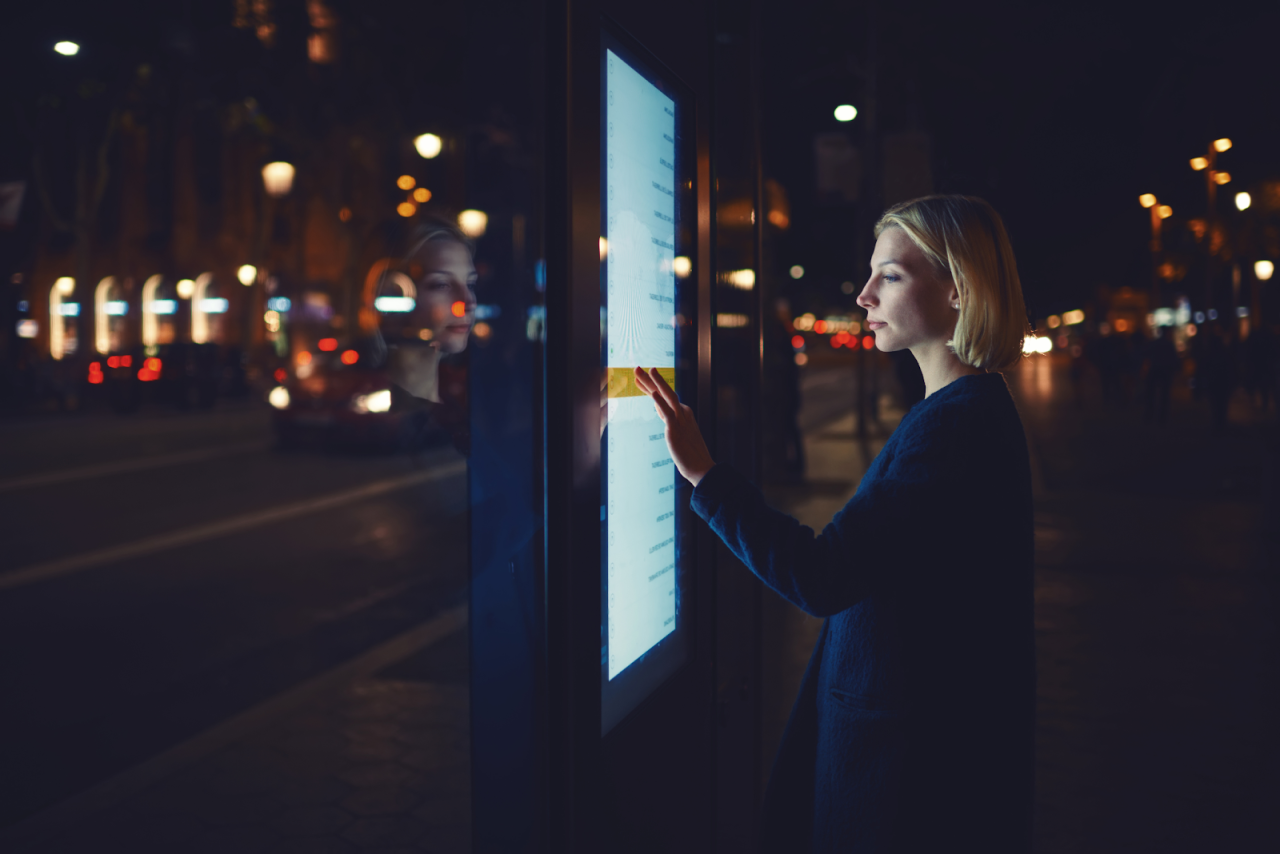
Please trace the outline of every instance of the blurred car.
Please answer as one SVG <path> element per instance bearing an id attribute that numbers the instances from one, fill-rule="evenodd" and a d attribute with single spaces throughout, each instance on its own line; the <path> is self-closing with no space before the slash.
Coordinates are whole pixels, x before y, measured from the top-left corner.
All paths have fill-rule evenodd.
<path id="1" fill-rule="evenodd" d="M 86 379 L 92 394 L 99 391 L 113 410 L 124 413 L 135 411 L 144 404 L 169 405 L 183 410 L 193 406 L 206 409 L 214 406 L 227 371 L 222 364 L 225 360 L 217 345 L 176 342 L 147 349 L 140 346 L 126 352 L 118 352 L 99 357 L 90 362 Z"/>
<path id="2" fill-rule="evenodd" d="M 359 350 L 349 348 L 307 354 L 293 370 L 278 369 L 274 375 L 278 383 L 268 392 L 267 399 L 273 410 L 273 427 L 279 446 L 364 447 L 388 450 L 406 450 L 443 443 L 449 438 L 443 431 L 428 426 L 425 408 L 405 405 L 405 393 L 393 389 L 387 370 L 382 367 L 369 367 L 370 360 Z"/>

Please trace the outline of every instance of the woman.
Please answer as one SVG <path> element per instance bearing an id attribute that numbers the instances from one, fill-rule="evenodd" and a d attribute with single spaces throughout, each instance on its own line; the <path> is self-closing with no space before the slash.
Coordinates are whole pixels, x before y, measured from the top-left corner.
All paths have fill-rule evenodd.
<path id="1" fill-rule="evenodd" d="M 881 351 L 909 350 L 921 367 L 927 397 L 910 410 L 858 485 L 857 493 L 820 534 L 766 505 L 759 491 L 737 472 L 712 460 L 692 415 L 655 371 L 635 373 L 666 423 L 666 438 L 678 470 L 695 485 L 692 506 L 742 561 L 770 587 L 810 614 L 826 617 L 773 767 L 762 815 L 762 851 L 881 852 L 1030 851 L 1034 721 L 1033 530 L 1029 465 L 1021 422 L 1000 371 L 1017 362 L 1027 324 L 1014 258 L 1000 218 L 986 202 L 970 197 L 932 196 L 894 206 L 878 221 L 870 277 L 858 298 Z"/>

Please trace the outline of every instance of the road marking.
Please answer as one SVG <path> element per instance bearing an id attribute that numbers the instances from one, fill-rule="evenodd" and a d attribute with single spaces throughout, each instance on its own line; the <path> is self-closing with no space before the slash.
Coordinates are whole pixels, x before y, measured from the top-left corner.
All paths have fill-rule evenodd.
<path id="1" fill-rule="evenodd" d="M 288 714 L 315 705 L 329 694 L 353 682 L 367 678 L 464 628 L 468 622 L 467 605 L 456 606 L 336 667 L 318 675 L 210 728 L 195 736 L 87 790 L 0 831 L 0 847 L 7 851 L 24 851 L 57 835 L 93 816 L 101 814 L 167 779 L 177 772 L 218 751 L 236 744 Z"/>
<path id="2" fill-rule="evenodd" d="M 442 479 L 466 473 L 466 460 L 459 460 L 454 462 L 410 474 L 378 481 L 353 489 L 291 504 L 262 510 L 231 518 L 33 565 L 0 575 L 0 592 L 18 587 L 80 572 L 98 566 L 167 550 L 334 508 L 434 480 Z"/>
<path id="3" fill-rule="evenodd" d="M 164 455 L 117 461 L 79 468 L 14 478 L 0 481 L 0 492 L 4 492 L 119 474 L 213 459 L 269 449 L 270 444 L 259 441 L 249 443 L 217 447 Z"/>

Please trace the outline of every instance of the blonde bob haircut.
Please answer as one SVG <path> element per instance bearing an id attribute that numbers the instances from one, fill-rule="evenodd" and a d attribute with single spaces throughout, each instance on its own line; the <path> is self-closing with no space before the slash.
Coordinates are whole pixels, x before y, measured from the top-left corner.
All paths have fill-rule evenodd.
<path id="1" fill-rule="evenodd" d="M 886 210 L 874 228 L 877 239 L 889 227 L 900 227 L 930 260 L 940 274 L 956 285 L 961 309 L 949 347 L 963 364 L 992 371 L 1004 371 L 1018 362 L 1029 326 L 1012 248 L 999 214 L 982 198 L 957 195 L 933 195 L 900 203 Z"/>

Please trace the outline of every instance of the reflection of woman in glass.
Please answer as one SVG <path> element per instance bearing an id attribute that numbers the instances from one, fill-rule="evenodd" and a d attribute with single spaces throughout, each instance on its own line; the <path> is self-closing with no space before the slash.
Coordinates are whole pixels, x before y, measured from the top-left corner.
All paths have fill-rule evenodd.
<path id="1" fill-rule="evenodd" d="M 418 435 L 436 425 L 449 430 L 465 453 L 465 373 L 453 358 L 465 351 L 474 317 L 476 302 L 474 288 L 477 277 L 472 244 L 457 227 L 442 221 L 427 221 L 412 234 L 408 251 L 400 265 L 416 286 L 416 301 L 412 314 L 407 317 L 409 335 L 393 336 L 387 346 L 386 366 L 392 386 L 393 411 L 419 411 L 424 414 L 411 421 L 410 433 Z"/>
<path id="2" fill-rule="evenodd" d="M 737 556 L 771 588 L 812 615 L 827 617 L 773 767 L 762 820 L 763 851 L 937 852 L 972 848 L 986 852 L 1030 851 L 1034 737 L 1033 530 L 1029 463 L 1021 421 L 1000 371 L 1018 361 L 1027 320 L 1012 251 L 998 214 L 981 199 L 940 195 L 899 204 L 881 216 L 869 279 L 858 299 L 881 351 L 909 350 L 921 367 L 927 396 L 910 410 L 865 474 L 855 495 L 820 534 L 770 507 L 745 477 L 711 459 L 690 411 L 655 371 L 635 373 L 666 423 L 666 437 L 679 472 L 695 485 L 692 505 Z"/>
<path id="3" fill-rule="evenodd" d="M 501 362 L 497 346 L 473 353 L 465 367 L 463 361 L 475 315 L 477 274 L 471 242 L 452 224 L 431 221 L 415 231 L 397 271 L 410 277 L 417 291 L 415 309 L 398 331 L 387 330 L 386 366 L 392 386 L 393 411 L 404 411 L 417 435 L 444 428 L 467 458 L 470 546 L 469 598 L 470 718 L 472 753 L 473 818 L 480 838 L 493 850 L 520 851 L 534 843 L 535 819 L 529 793 L 536 791 L 536 736 L 539 618 L 537 604 L 539 516 L 532 510 L 529 455 L 532 444 L 531 424 L 514 415 L 494 419 L 493 397 L 507 394 L 530 400 L 530 359 L 521 367 Z M 485 395 L 468 401 L 468 372 L 476 395 Z"/>

